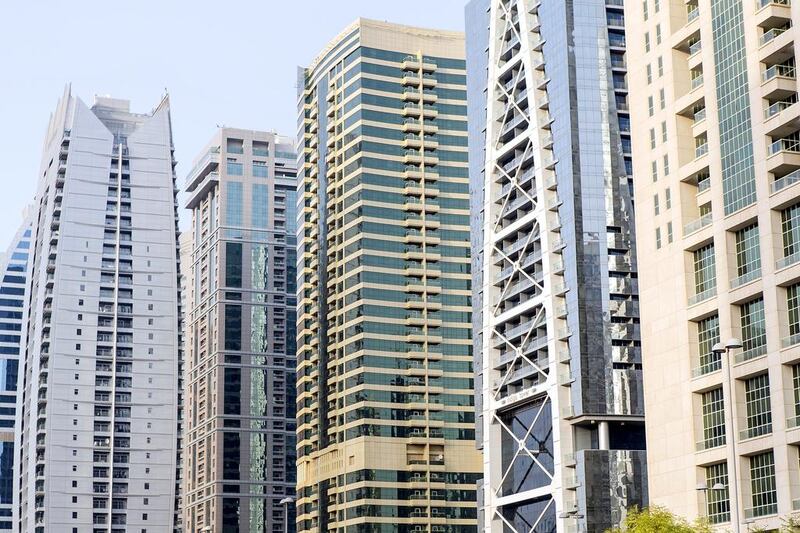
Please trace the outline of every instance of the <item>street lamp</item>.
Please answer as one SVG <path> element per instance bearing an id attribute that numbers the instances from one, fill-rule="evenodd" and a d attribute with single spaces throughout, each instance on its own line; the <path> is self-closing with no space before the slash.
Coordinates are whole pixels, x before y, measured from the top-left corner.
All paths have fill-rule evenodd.
<path id="1" fill-rule="evenodd" d="M 740 533 L 739 493 L 738 486 L 739 477 L 738 470 L 738 464 L 739 460 L 736 448 L 736 435 L 734 429 L 734 416 L 735 404 L 733 396 L 735 387 L 731 379 L 731 368 L 730 353 L 732 350 L 742 348 L 743 344 L 738 338 L 731 338 L 724 344 L 718 342 L 712 348 L 712 352 L 720 355 L 721 359 L 724 359 L 721 365 L 725 367 L 726 375 L 726 383 L 728 387 L 728 403 L 730 407 L 726 411 L 726 437 L 729 441 L 732 448 L 733 456 L 733 476 L 728 475 L 733 494 L 729 494 L 729 500 L 733 500 L 735 532 Z"/>
<path id="2" fill-rule="evenodd" d="M 284 507 L 284 533 L 289 533 L 289 505 L 293 504 L 296 500 L 292 497 L 287 497 L 283 499 L 278 503 Z"/>
<path id="3" fill-rule="evenodd" d="M 703 514 L 708 518 L 708 491 L 721 491 L 725 489 L 725 486 L 719 482 L 710 487 L 709 488 L 707 484 L 703 483 L 697 485 L 696 490 L 703 492 L 704 502 L 704 510 Z"/>

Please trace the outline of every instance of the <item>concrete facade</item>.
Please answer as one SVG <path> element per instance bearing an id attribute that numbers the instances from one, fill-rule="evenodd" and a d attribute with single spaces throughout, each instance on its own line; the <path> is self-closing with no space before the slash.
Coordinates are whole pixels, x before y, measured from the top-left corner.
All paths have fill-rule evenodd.
<path id="1" fill-rule="evenodd" d="M 179 304 L 176 194 L 169 103 L 166 97 L 148 114 L 130 113 L 128 101 L 99 96 L 91 108 L 67 90 L 52 116 L 45 140 L 35 207 L 27 336 L 21 380 L 19 472 L 19 532 L 75 532 L 172 531 L 174 516 L 178 406 Z"/>
<path id="2" fill-rule="evenodd" d="M 800 210 L 800 131 L 795 62 L 800 5 L 784 0 L 718 0 L 660 1 L 629 2 L 626 18 L 629 42 L 630 85 L 638 88 L 631 101 L 636 186 L 642 308 L 645 392 L 651 501 L 689 518 L 704 516 L 724 530 L 778 529 L 781 517 L 800 509 L 800 423 L 800 346 L 797 293 L 800 276 L 797 215 Z"/>

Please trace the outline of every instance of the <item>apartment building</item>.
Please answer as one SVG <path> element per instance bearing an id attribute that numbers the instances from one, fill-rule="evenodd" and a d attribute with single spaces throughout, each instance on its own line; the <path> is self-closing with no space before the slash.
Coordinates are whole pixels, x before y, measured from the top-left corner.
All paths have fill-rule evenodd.
<path id="1" fill-rule="evenodd" d="M 476 485 L 482 462 L 474 444 L 474 387 L 471 332 L 469 215 L 464 34 L 359 19 L 331 41 L 310 66 L 298 72 L 300 179 L 298 250 L 298 501 L 298 531 L 474 532 L 477 528 Z"/>
<path id="2" fill-rule="evenodd" d="M 10 531 L 14 530 L 17 477 L 14 460 L 15 452 L 19 445 L 16 441 L 15 421 L 18 399 L 18 385 L 20 353 L 26 344 L 25 336 L 27 283 L 29 276 L 29 257 L 31 238 L 31 209 L 27 208 L 23 214 L 23 221 L 6 250 L 0 257 L 0 271 L 3 275 L 0 285 L 0 378 L 2 382 L 0 389 L 0 457 L 0 531 Z"/>
<path id="3" fill-rule="evenodd" d="M 485 532 L 574 531 L 602 532 L 621 523 L 630 507 L 647 505 L 647 495 L 638 290 L 633 209 L 626 53 L 623 5 L 621 1 L 540 2 L 533 0 L 475 0 L 466 7 L 469 104 L 476 368 L 480 416 L 478 441 L 484 455 L 480 526 Z"/>
<path id="4" fill-rule="evenodd" d="M 800 508 L 800 315 L 798 311 L 800 284 L 800 186 L 800 107 L 797 103 L 795 23 L 800 19 L 800 6 L 788 0 L 648 0 L 627 3 L 630 85 L 637 88 L 631 100 L 636 187 L 643 345 L 651 501 L 690 518 L 705 517 L 723 530 L 778 529 L 782 517 Z"/>
<path id="5" fill-rule="evenodd" d="M 221 127 L 195 160 L 185 184 L 192 226 L 183 263 L 187 283 L 186 352 L 184 463 L 184 523 L 186 531 L 282 533 L 285 521 L 294 532 L 293 507 L 280 502 L 295 495 L 295 453 L 296 253 L 296 156 L 291 139 L 267 132 Z"/>
<path id="6" fill-rule="evenodd" d="M 165 96 L 150 113 L 131 113 L 128 101 L 98 96 L 90 108 L 67 88 L 51 118 L 45 138 L 29 254 L 31 270 L 27 300 L 26 344 L 21 355 L 19 449 L 17 453 L 19 484 L 19 521 L 15 528 L 21 532 L 79 532 L 169 531 L 174 525 L 178 398 L 179 308 L 176 195 L 169 101 Z"/>

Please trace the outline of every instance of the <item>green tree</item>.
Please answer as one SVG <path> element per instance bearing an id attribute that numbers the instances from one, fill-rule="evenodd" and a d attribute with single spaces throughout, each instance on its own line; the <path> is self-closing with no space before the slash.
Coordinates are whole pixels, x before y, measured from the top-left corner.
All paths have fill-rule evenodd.
<path id="1" fill-rule="evenodd" d="M 650 507 L 643 510 L 634 509 L 629 512 L 621 527 L 610 530 L 608 533 L 711 533 L 711 529 L 705 521 L 698 521 L 693 524 L 661 507 Z"/>

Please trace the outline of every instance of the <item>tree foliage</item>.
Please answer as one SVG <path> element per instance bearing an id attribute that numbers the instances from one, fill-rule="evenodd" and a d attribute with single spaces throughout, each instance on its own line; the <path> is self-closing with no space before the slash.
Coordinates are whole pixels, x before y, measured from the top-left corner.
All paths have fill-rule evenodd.
<path id="1" fill-rule="evenodd" d="M 630 511 L 621 526 L 605 533 L 711 533 L 714 531 L 705 520 L 699 519 L 692 524 L 685 519 L 674 514 L 664 508 L 654 506 L 643 510 L 634 509 Z M 795 514 L 782 519 L 782 525 L 779 533 L 800 533 L 800 515 Z M 768 533 L 765 529 L 751 527 L 747 533 Z"/>

